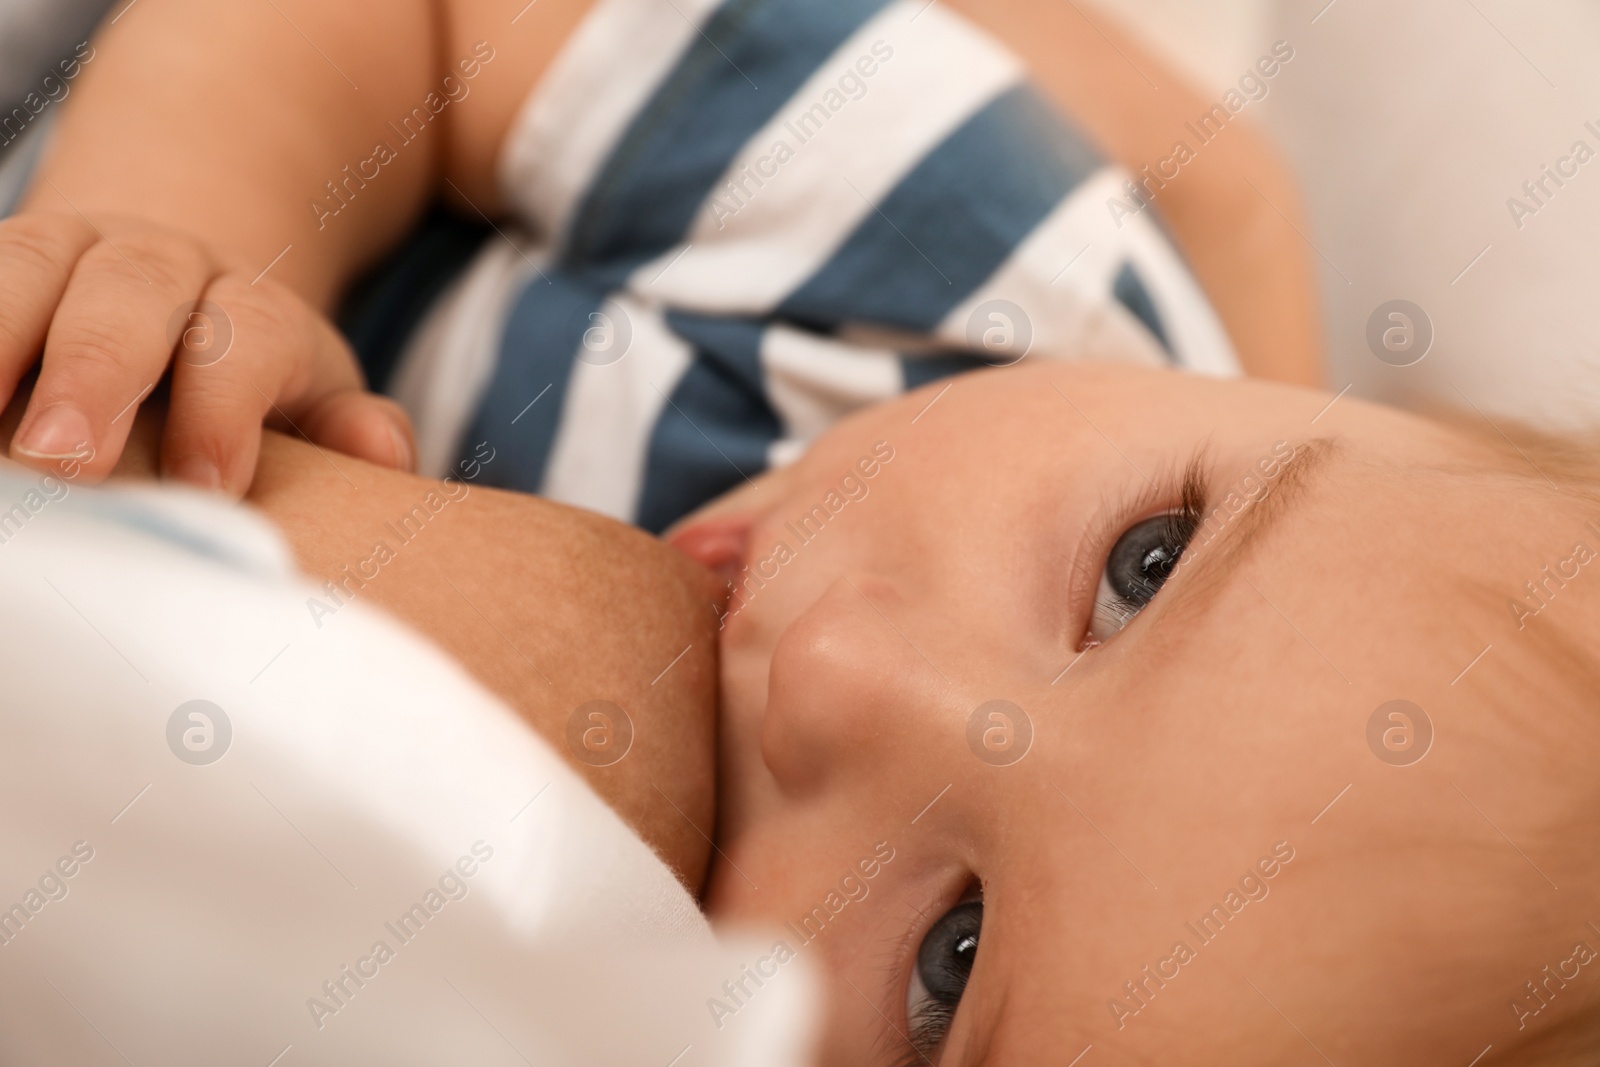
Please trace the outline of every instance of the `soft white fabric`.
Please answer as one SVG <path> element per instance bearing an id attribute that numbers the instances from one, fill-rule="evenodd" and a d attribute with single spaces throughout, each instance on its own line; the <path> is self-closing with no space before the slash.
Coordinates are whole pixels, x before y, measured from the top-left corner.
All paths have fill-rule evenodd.
<path id="1" fill-rule="evenodd" d="M 1277 0 L 1090 0 L 1090 7 L 1103 9 L 1180 72 L 1189 82 L 1202 87 L 1219 89 L 1236 81 L 1242 71 L 1254 63 L 1263 39 L 1270 44 L 1268 34 Z"/>
<path id="2" fill-rule="evenodd" d="M 315 622 L 306 599 L 317 591 L 297 577 L 275 533 L 245 513 L 172 491 L 107 492 L 0 472 L 0 722 L 0 1063 L 258 1064 L 799 1064 L 810 988 L 797 960 L 719 1029 L 705 1002 L 765 945 L 720 945 L 672 874 L 535 734 L 430 645 L 359 601 Z M 198 698 L 220 706 L 233 732 L 221 758 L 203 766 L 184 761 L 169 743 L 168 722 L 177 707 Z M 415 904 L 426 918 L 396 926 Z M 359 986 L 341 968 L 369 972 Z M 371 958 L 381 940 L 394 958 Z M 322 983 L 344 983 L 337 1000 Z"/>
<path id="3" fill-rule="evenodd" d="M 543 488 L 551 498 L 617 518 L 630 516 L 644 484 L 651 432 L 676 385 L 695 359 L 692 348 L 668 328 L 664 318 L 627 293 L 617 293 L 600 308 L 601 322 L 628 322 L 635 341 L 632 360 L 603 363 L 575 360 L 557 426 Z"/>
<path id="4" fill-rule="evenodd" d="M 1132 27 L 1205 94 L 1219 94 L 1279 38 L 1293 44 L 1297 58 L 1272 85 L 1258 112 L 1304 187 L 1306 251 L 1320 276 L 1329 387 L 1405 407 L 1447 406 L 1561 430 L 1600 426 L 1600 325 L 1590 312 L 1600 281 L 1600 135 L 1585 124 L 1600 126 L 1600 9 L 1587 0 L 1407 0 L 1094 0 L 1094 4 Z M 1367 321 L 1381 303 L 1404 298 L 1422 306 L 1436 334 L 1432 351 L 1412 367 L 1393 367 L 1375 357 L 1366 340 Z M 1598 154 L 1560 187 L 1548 179 L 1542 207 L 1522 187 L 1567 156 L 1580 139 Z M 1539 210 L 1532 216 L 1511 212 L 1512 198 Z"/>
<path id="5" fill-rule="evenodd" d="M 1585 164 L 1520 224 L 1508 206 L 1513 197 L 1531 204 L 1522 186 L 1569 154 L 1579 140 L 1600 156 L 1600 64 L 1600 8 L 1587 0 L 1475 0 L 1470 4 L 1449 0 L 1341 0 L 1311 23 L 1328 0 L 1283 0 L 1277 6 L 1275 36 L 1292 38 L 1298 55 L 1263 110 L 1306 187 L 1326 315 L 1330 385 L 1407 407 L 1446 404 L 1464 411 L 1517 417 L 1554 430 L 1600 425 L 1600 326 L 1592 312 L 1600 282 L 1600 157 Z M 1365 339 L 1367 319 L 1380 304 L 1400 297 L 1422 306 L 1436 331 L 1433 350 L 1414 367 L 1392 368 L 1371 353 Z"/>

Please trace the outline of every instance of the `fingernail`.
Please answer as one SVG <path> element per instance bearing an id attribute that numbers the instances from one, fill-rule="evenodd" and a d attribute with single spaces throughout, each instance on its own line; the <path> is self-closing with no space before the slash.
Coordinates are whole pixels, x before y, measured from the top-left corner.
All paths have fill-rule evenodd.
<path id="1" fill-rule="evenodd" d="M 14 441 L 12 451 L 36 459 L 62 460 L 67 459 L 82 460 L 93 453 L 90 428 L 87 418 L 76 408 L 64 403 L 49 407 L 30 420 Z"/>
<path id="2" fill-rule="evenodd" d="M 191 455 L 175 462 L 169 470 L 169 477 L 186 483 L 197 488 L 215 492 L 224 488 L 219 468 L 209 459 L 200 455 Z"/>
<path id="3" fill-rule="evenodd" d="M 405 433 L 391 421 L 389 425 L 389 430 L 392 440 L 396 464 L 396 469 L 407 472 L 413 472 L 415 468 L 415 460 L 412 447 Z"/>

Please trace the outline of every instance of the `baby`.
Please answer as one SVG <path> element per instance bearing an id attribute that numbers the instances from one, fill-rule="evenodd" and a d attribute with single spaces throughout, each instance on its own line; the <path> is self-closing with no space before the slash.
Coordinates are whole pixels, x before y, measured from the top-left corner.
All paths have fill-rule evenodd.
<path id="1" fill-rule="evenodd" d="M 7 393 L 44 356 L 11 455 L 45 469 L 69 460 L 91 481 L 117 464 L 137 405 L 164 388 L 163 473 L 238 496 L 255 478 L 262 421 L 379 464 L 438 476 L 490 441 L 489 479 L 658 530 L 733 585 L 723 622 L 719 847 L 707 899 L 720 916 L 786 928 L 789 953 L 815 951 L 834 974 L 826 1062 L 1136 1061 L 1279 1062 L 1307 1051 L 1362 1062 L 1467 1061 L 1487 1041 L 1501 1054 L 1532 1033 L 1552 1051 L 1591 1023 L 1594 994 L 1528 1000 L 1510 1037 L 1504 1004 L 1536 959 L 1577 959 L 1580 911 L 1547 902 L 1471 809 L 1479 805 L 1559 884 L 1598 889 L 1584 770 L 1598 743 L 1582 712 L 1596 668 L 1566 636 L 1595 621 L 1587 600 L 1519 643 L 1501 596 L 1586 532 L 1595 477 L 1578 467 L 1557 491 L 1469 436 L 1373 408 L 1291 389 L 1140 369 L 1062 366 L 1088 359 L 1312 382 L 1310 293 L 1286 179 L 1235 118 L 1294 54 L 1274 48 L 1217 104 L 1185 94 L 1148 56 L 1066 5 L 1025 0 L 937 3 L 578 0 L 229 5 L 173 0 L 128 10 L 105 32 L 21 215 L 0 226 L 0 374 Z M 1397 698 L 1448 713 L 1456 745 L 1406 776 L 1368 761 L 1368 717 Z M 328 318 L 357 275 L 395 248 L 440 195 L 490 235 L 436 221 L 360 285 L 339 332 Z M 1503 712 L 1513 691 L 1538 698 L 1542 732 L 1523 738 Z"/>
<path id="2" fill-rule="evenodd" d="M 675 544 L 736 574 L 739 594 L 723 630 L 719 848 L 707 897 L 714 915 L 781 928 L 785 944 L 838 976 L 823 1062 L 1196 1064 L 1359 1063 L 1480 1063 L 1588 1064 L 1600 1046 L 1600 937 L 1591 903 L 1600 887 L 1599 719 L 1600 596 L 1587 588 L 1600 546 L 1600 473 L 1593 452 L 1471 433 L 1320 392 L 1151 371 L 1043 364 L 963 377 L 931 408 L 938 386 L 848 419 L 801 459 L 674 530 Z M 806 540 L 795 532 L 818 503 L 855 478 L 870 490 Z"/>

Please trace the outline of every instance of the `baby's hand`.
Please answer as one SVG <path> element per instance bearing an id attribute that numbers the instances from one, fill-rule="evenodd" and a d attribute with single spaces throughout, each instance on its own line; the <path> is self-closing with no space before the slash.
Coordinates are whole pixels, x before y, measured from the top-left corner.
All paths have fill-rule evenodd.
<path id="1" fill-rule="evenodd" d="M 185 235 L 134 218 L 89 222 L 79 215 L 37 213 L 0 220 L 0 409 L 44 352 L 39 377 L 10 450 L 17 461 L 54 473 L 71 463 L 76 476 L 93 483 L 112 471 L 122 450 L 137 410 L 171 366 L 170 399 L 161 452 L 163 475 L 239 497 L 252 482 L 264 419 L 316 443 L 381 465 L 409 470 L 415 461 L 409 422 L 395 403 L 365 391 L 357 362 L 336 329 L 297 295 Z"/>

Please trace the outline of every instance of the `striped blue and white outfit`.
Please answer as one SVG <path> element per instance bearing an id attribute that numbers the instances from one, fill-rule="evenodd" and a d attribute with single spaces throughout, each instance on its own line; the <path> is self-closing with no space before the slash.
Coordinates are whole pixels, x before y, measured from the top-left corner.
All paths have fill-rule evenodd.
<path id="1" fill-rule="evenodd" d="M 416 419 L 422 472 L 440 475 L 482 440 L 500 455 L 486 475 L 501 485 L 597 510 L 656 531 L 757 472 L 792 461 L 825 428 L 851 411 L 955 372 L 1020 358 L 1105 358 L 1173 364 L 1213 375 L 1238 372 L 1227 337 L 1181 259 L 1150 212 L 1118 219 L 1107 207 L 1129 180 L 1039 96 L 1016 58 L 973 25 L 922 0 L 600 0 L 525 104 L 503 150 L 498 176 L 517 221 L 480 245 L 398 348 L 386 385 Z"/>

